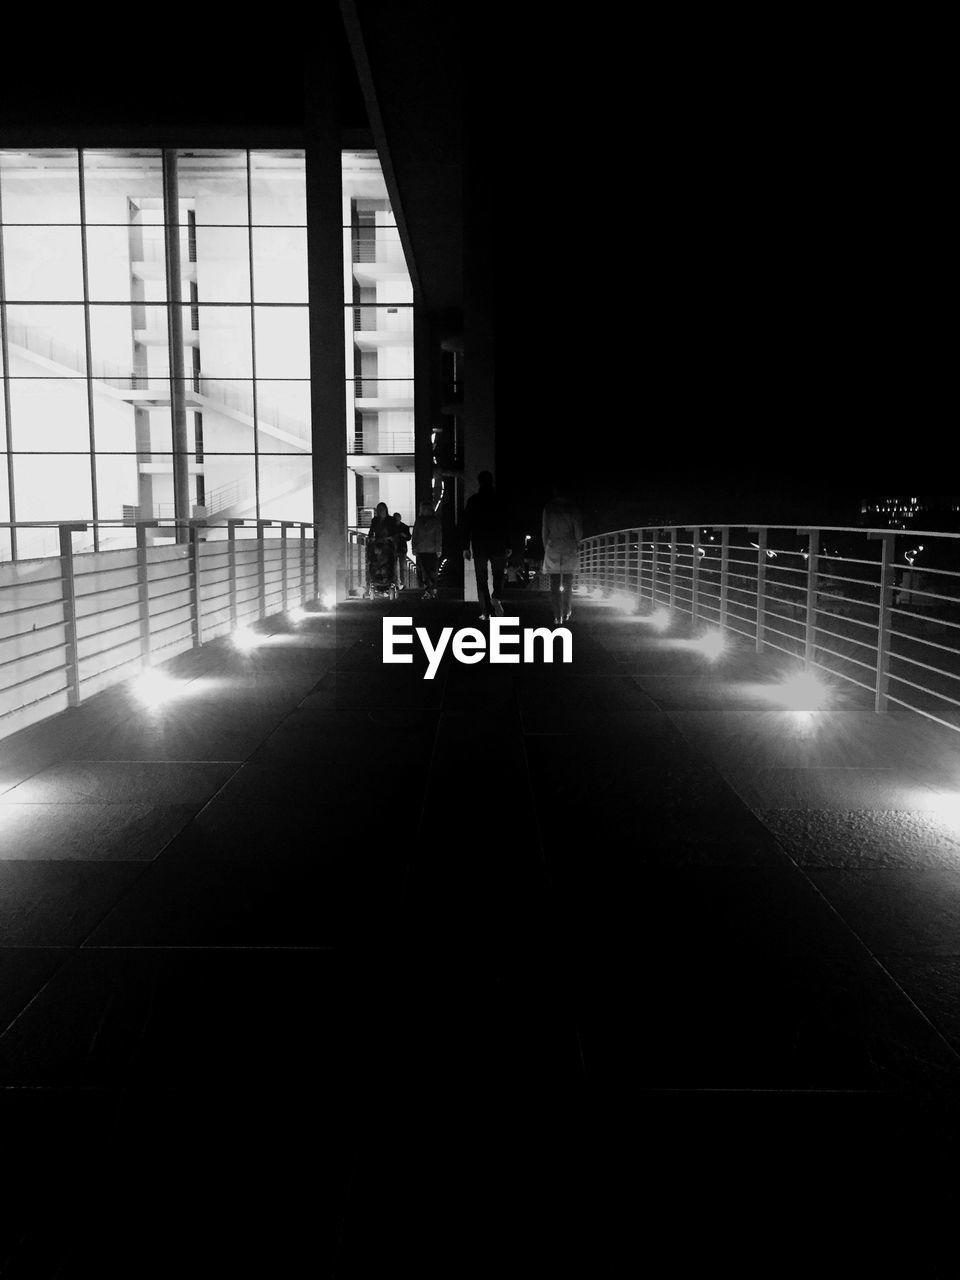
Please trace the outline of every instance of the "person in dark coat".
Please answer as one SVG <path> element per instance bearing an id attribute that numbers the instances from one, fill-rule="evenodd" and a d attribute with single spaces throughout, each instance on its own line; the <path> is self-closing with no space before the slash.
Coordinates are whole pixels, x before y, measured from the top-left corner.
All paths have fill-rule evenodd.
<path id="1" fill-rule="evenodd" d="M 464 509 L 462 532 L 465 560 L 473 559 L 478 595 L 482 607 L 481 620 L 487 620 L 491 614 L 503 616 L 501 598 L 506 560 L 511 552 L 507 514 L 494 488 L 494 477 L 489 471 L 482 471 L 478 477 L 478 491 L 469 498 Z M 488 583 L 488 567 L 493 580 L 493 591 L 491 595 Z"/>
<path id="2" fill-rule="evenodd" d="M 397 585 L 401 590 L 405 584 L 406 578 L 407 555 L 406 550 L 411 537 L 411 531 L 408 525 L 403 521 L 399 512 L 394 512 L 392 519 L 394 529 L 397 552 Z"/>

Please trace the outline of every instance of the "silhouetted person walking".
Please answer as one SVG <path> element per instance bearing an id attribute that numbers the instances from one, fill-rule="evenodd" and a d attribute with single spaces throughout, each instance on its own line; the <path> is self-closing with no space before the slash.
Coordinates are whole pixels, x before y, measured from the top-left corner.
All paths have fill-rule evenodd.
<path id="1" fill-rule="evenodd" d="M 403 589 L 406 579 L 406 568 L 407 558 L 406 549 L 411 536 L 411 532 L 408 526 L 403 521 L 399 512 L 394 512 L 392 518 L 395 534 L 397 550 L 396 568 L 397 576 L 397 585 L 399 589 Z"/>
<path id="2" fill-rule="evenodd" d="M 464 556 L 467 561 L 473 558 L 478 594 L 482 609 L 481 620 L 487 620 L 491 613 L 502 617 L 503 607 L 499 598 L 502 592 L 505 564 L 510 553 L 508 524 L 506 513 L 494 488 L 493 475 L 486 470 L 478 474 L 478 491 L 469 498 L 464 509 L 463 528 Z M 488 586 L 488 564 L 493 577 L 493 591 L 492 596 Z"/>
<path id="3" fill-rule="evenodd" d="M 441 542 L 442 534 L 441 523 L 429 501 L 421 502 L 419 516 L 414 525 L 412 539 L 412 550 L 416 559 L 416 564 L 424 599 L 436 598 L 437 588 L 438 562 L 441 551 Z"/>
<path id="4" fill-rule="evenodd" d="M 580 512 L 561 487 L 555 487 L 552 499 L 545 506 L 542 519 L 542 537 L 544 548 L 543 572 L 549 575 L 551 600 L 555 624 L 559 625 L 569 620 L 572 613 L 572 590 L 573 578 L 579 567 L 578 545 L 582 537 L 582 520 Z"/>

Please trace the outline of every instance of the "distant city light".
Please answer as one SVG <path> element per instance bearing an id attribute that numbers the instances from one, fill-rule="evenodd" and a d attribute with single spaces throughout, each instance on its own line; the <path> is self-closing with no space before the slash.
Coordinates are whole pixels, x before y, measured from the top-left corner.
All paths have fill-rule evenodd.
<path id="1" fill-rule="evenodd" d="M 140 703 L 151 710 L 156 709 L 177 697 L 181 690 L 182 684 L 163 672 L 149 668 L 132 679 L 131 686 L 135 696 Z"/>

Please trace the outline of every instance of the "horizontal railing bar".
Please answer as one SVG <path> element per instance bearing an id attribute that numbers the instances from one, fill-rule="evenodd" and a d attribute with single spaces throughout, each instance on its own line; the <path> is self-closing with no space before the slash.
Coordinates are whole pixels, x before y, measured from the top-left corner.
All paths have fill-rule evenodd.
<path id="1" fill-rule="evenodd" d="M 833 533 L 854 533 L 860 535 L 876 534 L 901 536 L 960 539 L 960 533 L 924 530 L 893 530 L 886 528 L 851 526 L 809 526 L 822 532 Z M 719 531 L 726 529 L 735 530 L 751 530 L 757 528 L 768 530 L 788 531 L 795 536 L 798 532 L 798 526 L 794 524 L 785 525 L 769 524 L 753 525 L 740 523 L 701 521 L 698 527 Z M 609 531 L 602 535 L 594 535 L 594 538 L 611 537 L 618 533 L 636 532 L 638 526 Z M 670 529 L 683 527 L 671 525 L 655 526 L 647 525 L 641 527 L 668 534 Z"/>
<path id="2" fill-rule="evenodd" d="M 66 648 L 66 641 L 61 642 L 38 649 L 26 655 L 20 655 L 0 661 L 0 669 L 11 667 L 21 664 L 28 659 L 33 659 L 58 650 L 62 650 Z M 13 685 L 3 685 L 0 689 L 0 693 L 7 688 L 14 687 Z"/>
<path id="3" fill-rule="evenodd" d="M 872 582 L 868 580 L 855 578 L 821 571 L 817 569 L 817 577 L 823 579 L 829 579 L 833 581 L 842 581 L 851 583 L 860 586 L 866 586 L 874 589 L 879 590 L 882 585 L 878 582 Z"/>
<path id="4" fill-rule="evenodd" d="M 960 732 L 960 725 L 947 721 L 933 714 L 888 693 L 887 696 L 888 700 L 911 711 L 921 715 L 953 731 Z"/>
<path id="5" fill-rule="evenodd" d="M 66 624 L 66 619 L 61 618 L 60 620 L 33 627 L 30 630 L 17 632 L 9 636 L 0 637 L 0 644 L 7 643 L 11 641 L 23 639 L 27 636 L 41 634 L 45 631 L 57 628 L 63 628 Z"/>
<path id="6" fill-rule="evenodd" d="M 824 645 L 817 642 L 816 647 L 817 651 L 828 653 L 842 661 L 850 662 L 867 670 L 876 671 L 876 664 L 870 664 L 844 654 L 839 653 Z"/>
<path id="7" fill-rule="evenodd" d="M 945 576 L 960 578 L 960 571 L 940 569 L 930 566 L 924 565 L 922 566 L 916 566 L 908 567 L 907 571 L 924 575 L 932 573 Z"/>
<path id="8" fill-rule="evenodd" d="M 818 589 L 816 594 L 818 598 L 833 599 L 851 603 L 859 607 L 868 608 L 876 610 L 880 608 L 879 603 L 872 603 L 868 601 L 850 600 L 850 597 L 835 593 L 827 592 Z M 877 627 L 877 623 L 865 624 Z"/>
<path id="9" fill-rule="evenodd" d="M 726 625 L 726 629 L 728 629 L 753 641 L 754 637 L 753 634 L 739 628 L 733 626 L 728 622 Z"/>
<path id="10" fill-rule="evenodd" d="M 906 656 L 898 653 L 891 653 L 891 657 L 911 664 L 955 680 L 960 680 L 960 672 L 951 672 Z"/>
<path id="11" fill-rule="evenodd" d="M 95 659 L 108 654 L 121 647 L 138 643 L 140 638 L 139 634 L 132 637 L 98 649 L 95 652 L 80 658 L 81 671 L 83 666 Z"/>
<path id="12" fill-rule="evenodd" d="M 901 683 L 908 685 L 926 694 L 947 702 L 955 706 L 960 707 L 960 700 L 955 699 L 929 688 L 930 687 L 920 685 L 901 676 L 889 670 L 888 675 L 890 679 L 894 679 Z"/>
<path id="13" fill-rule="evenodd" d="M 831 674 L 848 681 L 866 690 L 871 693 L 875 693 L 875 686 L 867 684 L 844 672 L 835 670 L 834 668 L 826 664 L 811 660 L 811 665 L 815 666 Z"/>
<path id="14" fill-rule="evenodd" d="M 953 646 L 944 645 L 925 638 L 911 635 L 892 628 L 890 628 L 890 634 L 917 643 L 922 644 L 942 650 L 956 655 L 960 655 L 960 649 Z"/>
<path id="15" fill-rule="evenodd" d="M 69 664 L 65 662 L 59 665 L 50 667 L 34 673 L 18 681 L 14 681 L 4 685 L 3 692 L 8 692 L 14 689 L 21 688 L 41 678 L 61 672 L 67 672 Z M 55 650 L 51 649 L 44 652 L 52 652 Z M 56 646 L 53 648 L 59 648 L 62 646 Z"/>
<path id="16" fill-rule="evenodd" d="M 764 622 L 763 632 L 769 631 L 795 641 L 799 644 L 803 644 L 803 637 L 796 637 L 768 624 Z"/>
<path id="17" fill-rule="evenodd" d="M 928 598 L 942 600 L 951 604 L 960 605 L 960 597 L 954 597 L 911 586 L 907 587 L 900 586 L 900 590 L 911 595 L 920 595 Z"/>
<path id="18" fill-rule="evenodd" d="M 876 650 L 876 641 L 872 644 L 838 633 L 832 631 L 818 623 L 816 627 L 817 634 L 821 634 L 828 635 L 848 643 L 852 643 L 858 646 L 871 650 Z"/>
<path id="19" fill-rule="evenodd" d="M 779 651 L 793 658 L 797 658 L 799 656 L 797 652 L 783 647 L 768 639 L 764 638 L 764 644 Z M 776 634 L 784 634 L 777 631 L 773 628 L 765 628 L 765 630 L 772 630 Z"/>
<path id="20" fill-rule="evenodd" d="M 765 609 L 764 616 L 777 618 L 780 620 L 785 621 L 802 628 L 805 621 L 782 615 L 773 610 Z"/>
<path id="21" fill-rule="evenodd" d="M 942 618 L 932 619 L 926 615 L 921 615 L 894 605 L 890 611 L 899 615 L 913 617 L 925 622 L 933 622 L 937 625 L 944 626 L 960 630 L 960 623 L 954 623 Z"/>
<path id="22" fill-rule="evenodd" d="M 878 622 L 870 623 L 864 622 L 820 608 L 817 608 L 817 616 L 824 616 L 832 618 L 870 629 L 876 632 L 880 629 Z M 864 643 L 861 640 L 857 643 Z"/>

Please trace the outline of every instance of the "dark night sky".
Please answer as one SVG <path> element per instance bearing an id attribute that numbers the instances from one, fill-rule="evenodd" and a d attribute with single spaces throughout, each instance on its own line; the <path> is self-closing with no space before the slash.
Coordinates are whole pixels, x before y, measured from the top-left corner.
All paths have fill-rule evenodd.
<path id="1" fill-rule="evenodd" d="M 788 15 L 737 28 L 729 15 L 657 17 L 623 29 L 622 11 L 593 6 L 586 15 L 552 22 L 495 21 L 497 9 L 464 6 L 466 81 L 492 165 L 489 181 L 495 209 L 499 484 L 532 521 L 556 472 L 576 483 L 588 518 L 600 526 L 643 519 L 855 520 L 857 499 L 869 491 L 942 492 L 957 488 L 945 459 L 949 441 L 941 382 L 948 354 L 937 299 L 946 238 L 934 106 L 898 48 L 877 51 L 862 30 L 800 24 Z M 251 52 L 245 32 L 227 33 L 217 18 L 216 57 L 192 66 L 175 93 L 144 92 L 123 98 L 133 121 L 170 123 L 285 124 L 302 117 L 301 79 L 286 26 L 258 32 L 255 76 L 237 93 Z M 118 118 L 115 50 L 87 40 L 80 79 L 75 45 L 67 33 L 44 53 L 43 74 L 28 60 L 7 69 L 0 91 L 0 121 L 10 124 L 63 114 L 95 124 Z M 344 38 L 339 44 L 347 85 L 345 123 L 362 125 L 364 113 Z"/>
<path id="2" fill-rule="evenodd" d="M 498 355 L 501 481 L 511 472 L 517 494 L 541 485 L 552 468 L 573 476 L 597 522 L 685 518 L 856 523 L 858 498 L 874 490 L 948 491 L 957 484 L 944 476 L 946 421 L 939 385 L 946 347 L 932 285 L 944 243 L 931 134 L 915 130 L 919 101 L 867 47 L 862 33 L 806 29 L 734 30 L 725 16 L 715 28 L 647 29 L 612 58 L 609 30 L 580 25 L 537 62 L 530 42 L 513 44 L 497 69 L 501 114 L 491 113 L 491 127 L 506 138 L 508 118 L 537 122 L 522 146 L 505 149 L 499 181 Z"/>

